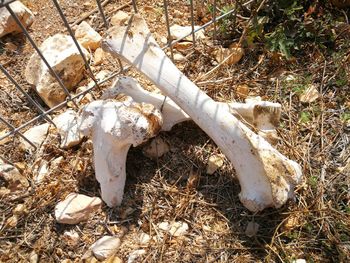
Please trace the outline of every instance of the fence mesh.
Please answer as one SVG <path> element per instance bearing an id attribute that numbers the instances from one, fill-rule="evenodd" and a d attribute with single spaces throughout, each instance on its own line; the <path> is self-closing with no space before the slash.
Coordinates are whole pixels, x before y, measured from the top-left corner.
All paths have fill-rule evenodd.
<path id="1" fill-rule="evenodd" d="M 0 0 L 0 8 L 5 8 L 11 15 L 34 51 L 46 65 L 50 72 L 66 95 L 66 100 L 49 109 L 45 108 L 40 101 L 39 97 L 28 88 L 28 84 L 23 81 L 20 84 L 7 68 L 6 63 L 0 63 L 0 69 L 9 82 L 14 86 L 19 93 L 23 95 L 31 107 L 23 105 L 23 109 L 18 109 L 24 111 L 28 110 L 36 114 L 34 115 L 30 114 L 31 117 L 25 121 L 21 120 L 19 124 L 7 119 L 2 113 L 0 116 L 0 127 L 2 131 L 0 134 L 0 142 L 8 140 L 13 136 L 18 136 L 30 144 L 35 150 L 37 146 L 24 135 L 23 131 L 30 126 L 39 120 L 43 120 L 54 125 L 51 115 L 58 109 L 65 107 L 70 103 L 77 109 L 80 107 L 76 101 L 81 96 L 91 92 L 93 89 L 98 88 L 102 84 L 127 71 L 130 67 L 123 67 L 121 61 L 117 59 L 116 68 L 113 72 L 101 80 L 97 80 L 95 75 L 76 38 L 73 31 L 73 27 L 89 17 L 94 16 L 98 14 L 104 28 L 98 28 L 102 31 L 108 29 L 112 14 L 106 14 L 105 10 L 106 4 L 116 4 L 118 7 L 114 10 L 121 10 L 127 7 L 132 7 L 130 11 L 138 13 L 138 5 L 136 0 L 131 1 L 123 4 L 108 0 L 102 1 L 96 0 L 96 7 L 73 21 L 68 21 L 65 10 L 57 0 L 52 0 L 52 3 L 55 8 L 54 12 L 57 12 L 68 34 L 72 37 L 73 41 L 84 61 L 86 74 L 93 80 L 94 85 L 81 92 L 74 94 L 66 87 L 58 72 L 55 71 L 45 57 L 39 47 L 39 43 L 33 39 L 32 34 L 21 22 L 10 5 L 15 0 Z M 224 5 L 228 5 L 227 1 L 222 3 L 216 0 L 206 4 L 203 0 L 189 1 L 190 12 L 189 17 L 191 28 L 191 32 L 176 40 L 172 40 L 170 36 L 170 27 L 172 23 L 169 13 L 169 1 L 164 0 L 159 3 L 161 6 L 162 14 L 165 18 L 165 24 L 168 36 L 168 40 L 162 49 L 169 49 L 171 58 L 173 58 L 173 46 L 177 43 L 186 38 L 192 35 L 193 48 L 196 44 L 196 37 L 195 33 L 210 26 L 214 40 L 218 37 L 217 28 L 218 21 L 232 14 L 236 11 L 231 9 L 224 12 L 218 8 L 219 4 Z M 195 13 L 200 12 L 200 9 L 210 7 L 212 16 L 211 19 L 200 27 L 195 27 Z M 3 153 L 0 157 L 6 161 L 10 162 Z M 221 15 L 217 16 L 218 10 L 220 11 Z M 6 98 L 3 98 L 3 103 L 5 103 Z M 66 9 L 71 8 L 66 5 Z M 247 4 L 252 1 L 248 1 Z"/>

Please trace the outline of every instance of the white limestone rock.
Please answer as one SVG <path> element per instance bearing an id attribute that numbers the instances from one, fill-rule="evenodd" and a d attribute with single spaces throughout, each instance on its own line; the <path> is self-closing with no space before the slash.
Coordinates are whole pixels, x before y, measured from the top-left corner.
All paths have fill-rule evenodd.
<path id="1" fill-rule="evenodd" d="M 89 197 L 82 194 L 72 193 L 66 197 L 66 199 L 58 203 L 55 208 L 55 218 L 58 223 L 69 224 L 76 224 L 82 221 L 87 220 L 92 213 L 97 211 L 101 207 L 102 201 L 99 197 Z"/>
<path id="2" fill-rule="evenodd" d="M 70 246 L 74 247 L 79 243 L 80 237 L 78 233 L 74 230 L 68 230 L 63 233 L 63 239 L 66 244 Z"/>
<path id="3" fill-rule="evenodd" d="M 158 224 L 158 228 L 169 233 L 171 235 L 177 237 L 182 236 L 186 234 L 189 228 L 188 224 L 185 222 L 179 221 L 171 223 L 170 223 L 166 221 Z"/>
<path id="4" fill-rule="evenodd" d="M 55 124 L 57 128 L 61 138 L 61 142 L 60 147 L 64 149 L 67 149 L 79 144 L 82 140 L 83 139 L 83 135 L 79 132 L 78 127 L 78 115 L 74 110 L 70 109 L 69 109 L 64 112 L 53 119 L 53 121 Z"/>
<path id="5" fill-rule="evenodd" d="M 170 27 L 170 32 L 171 38 L 175 40 L 178 39 L 179 39 L 188 34 L 192 32 L 192 26 L 186 26 L 174 25 Z M 195 36 L 196 40 L 205 38 L 204 31 L 203 29 L 195 33 Z M 192 41 L 192 34 L 188 36 L 183 40 Z M 194 30 L 196 30 L 201 27 L 199 26 L 194 26 Z"/>
<path id="6" fill-rule="evenodd" d="M 37 147 L 39 148 L 42 144 L 47 136 L 50 124 L 49 123 L 45 123 L 31 128 L 25 132 L 24 133 L 23 135 L 29 140 Z M 33 147 L 26 141 L 22 138 L 20 140 L 23 149 L 31 151 Z"/>
<path id="7" fill-rule="evenodd" d="M 119 247 L 121 243 L 120 239 L 118 237 L 108 236 L 104 236 L 95 242 L 90 248 L 90 249 L 96 258 L 100 260 L 103 260 L 107 258 L 113 254 Z"/>
<path id="8" fill-rule="evenodd" d="M 7 7 L 4 7 L 0 8 L 0 38 L 8 34 L 13 33 L 17 33 L 22 32 L 22 31 L 6 8 Z M 19 1 L 16 1 L 12 3 L 11 2 L 10 7 L 19 19 L 22 24 L 27 28 L 28 27 L 32 24 L 34 20 L 34 16 L 30 9 L 29 9 Z"/>
<path id="9" fill-rule="evenodd" d="M 48 38 L 41 44 L 40 49 L 48 62 L 53 69 L 59 76 L 68 90 L 72 90 L 74 86 L 78 84 L 83 77 L 84 67 L 84 61 L 71 37 L 61 34 L 57 34 Z M 30 59 L 25 70 L 25 76 L 27 81 L 31 84 L 36 86 L 36 91 L 47 105 L 51 108 L 57 105 L 65 100 L 66 94 L 62 88 L 41 59 L 37 53 L 34 53 Z M 89 58 L 89 53 L 85 48 L 81 46 L 82 51 L 87 59 Z"/>
<path id="10" fill-rule="evenodd" d="M 93 50 L 97 49 L 100 45 L 100 42 L 102 38 L 100 34 L 93 29 L 87 22 L 83 21 L 78 26 L 75 32 L 75 36 L 80 44 L 84 47 L 84 48 Z"/>

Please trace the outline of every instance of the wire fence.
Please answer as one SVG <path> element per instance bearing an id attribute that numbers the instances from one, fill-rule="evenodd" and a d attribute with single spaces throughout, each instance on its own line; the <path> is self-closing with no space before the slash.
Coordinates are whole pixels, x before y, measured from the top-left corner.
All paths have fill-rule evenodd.
<path id="1" fill-rule="evenodd" d="M 25 27 L 12 9 L 10 4 L 16 0 L 0 0 L 0 8 L 6 8 L 13 18 L 25 36 L 58 83 L 60 87 L 64 92 L 66 96 L 66 100 L 47 111 L 20 85 L 4 66 L 0 62 L 0 69 L 7 78 L 21 94 L 23 94 L 28 101 L 38 112 L 37 116 L 22 124 L 17 127 L 10 123 L 5 117 L 0 115 L 0 122 L 4 124 L 10 131 L 0 137 L 0 142 L 11 136 L 19 136 L 32 146 L 36 150 L 36 145 L 27 138 L 22 132 L 24 129 L 40 119 L 44 119 L 45 121 L 55 125 L 51 118 L 51 114 L 56 110 L 65 106 L 70 102 L 79 110 L 79 106 L 75 100 L 80 97 L 88 93 L 105 82 L 127 71 L 130 67 L 123 67 L 118 59 L 119 68 L 110 75 L 99 81 L 95 77 L 90 65 L 83 52 L 74 34 L 72 27 L 84 19 L 79 19 L 70 25 L 58 0 L 51 0 L 63 22 L 63 23 L 84 61 L 86 71 L 93 81 L 94 85 L 83 91 L 73 96 L 69 91 L 58 74 L 50 65 L 45 57 Z M 236 9 L 232 9 L 217 17 L 217 0 L 213 0 L 212 7 L 212 19 L 203 25 L 195 28 L 195 6 L 204 5 L 203 0 L 198 0 L 195 4 L 193 0 L 189 0 L 190 10 L 191 32 L 176 40 L 172 40 L 170 36 L 170 31 L 169 2 L 168 0 L 163 0 L 163 10 L 166 23 L 168 38 L 167 44 L 162 48 L 170 50 L 171 57 L 173 57 L 173 46 L 177 43 L 186 38 L 192 35 L 193 48 L 196 44 L 196 37 L 195 33 L 203 29 L 213 25 L 213 38 L 216 39 L 217 35 L 217 23 L 222 19 L 234 13 Z M 102 1 L 96 0 L 97 8 L 88 13 L 88 16 L 83 18 L 86 19 L 93 14 L 98 12 L 103 22 L 104 27 L 108 30 L 110 18 L 105 15 L 104 6 L 110 2 L 109 0 Z M 121 6 L 120 9 L 131 4 L 134 13 L 138 13 L 138 5 L 136 0 L 130 2 Z M 0 156 L 1 159 L 10 162 L 2 156 Z M 249 1 L 243 5 L 248 4 L 253 1 Z"/>

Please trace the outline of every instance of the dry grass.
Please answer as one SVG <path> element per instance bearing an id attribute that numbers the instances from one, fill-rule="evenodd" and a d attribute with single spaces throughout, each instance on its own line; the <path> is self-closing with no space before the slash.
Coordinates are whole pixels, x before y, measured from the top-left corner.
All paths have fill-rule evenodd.
<path id="1" fill-rule="evenodd" d="M 309 47 L 293 63 L 277 58 L 259 46 L 249 49 L 239 64 L 231 66 L 223 66 L 214 77 L 201 86 L 211 97 L 219 101 L 242 100 L 235 92 L 235 87 L 240 84 L 250 85 L 249 95 L 281 103 L 283 107 L 282 123 L 279 132 L 281 139 L 277 147 L 281 152 L 303 165 L 304 181 L 296 191 L 296 200 L 279 209 L 268 209 L 260 213 L 253 214 L 243 207 L 238 198 L 240 188 L 234 170 L 228 161 L 213 175 L 205 175 L 206 163 L 209 156 L 220 151 L 205 133 L 191 122 L 179 124 L 172 131 L 159 134 L 172 146 L 169 153 L 155 161 L 150 160 L 142 154 L 142 147 L 132 148 L 129 152 L 127 163 L 127 178 L 125 196 L 122 206 L 114 209 L 105 206 L 87 222 L 71 226 L 57 224 L 53 216 L 54 206 L 70 192 L 77 192 L 92 196 L 100 196 L 98 184 L 94 177 L 91 142 L 85 140 L 81 145 L 67 151 L 59 149 L 59 136 L 53 133 L 44 148 L 41 158 L 49 161 L 60 156 L 65 157 L 62 165 L 51 173 L 43 182 L 37 185 L 33 181 L 33 173 L 31 166 L 38 156 L 18 150 L 18 138 L 0 147 L 1 153 L 11 161 L 25 163 L 24 174 L 32 184 L 28 190 L 0 198 L 0 262 L 27 262 L 33 250 L 40 256 L 40 262 L 61 262 L 64 258 L 79 262 L 89 246 L 103 235 L 112 234 L 122 237 L 122 244 L 116 255 L 126 260 L 131 251 L 142 248 L 147 251 L 136 262 L 290 262 L 294 259 L 303 258 L 310 262 L 348 262 L 350 258 L 350 131 L 349 120 L 345 120 L 350 108 L 349 44 L 347 39 L 338 38 L 334 54 L 322 54 L 314 47 Z M 1 82 L 1 115 L 6 117 L 17 126 L 36 115 L 35 111 L 9 83 Z M 194 81 L 200 72 L 207 72 L 213 67 L 209 43 L 201 43 L 186 53 L 186 61 L 177 66 Z M 59 24 L 57 16 L 47 1 L 40 1 L 29 4 L 38 17 L 31 31 L 36 41 L 40 42 L 47 36 L 63 29 L 50 27 L 50 23 Z M 30 90 L 23 77 L 23 68 L 32 51 L 24 39 L 10 37 L 3 39 L 4 43 L 14 41 L 19 45 L 17 52 L 2 51 L 1 61 L 11 60 L 6 66 L 21 84 Z M 159 39 L 166 34 L 164 22 L 159 23 L 161 16 L 161 2 L 140 1 L 140 10 Z M 161 236 L 156 225 L 164 221 L 183 221 L 189 224 L 189 230 L 184 237 Z M 308 105 L 299 102 L 300 87 L 313 83 L 321 92 L 320 99 Z M 74 21 L 81 13 L 87 12 L 91 7 L 60 0 L 70 21 Z M 26 210 L 19 218 L 15 227 L 6 226 L 5 222 L 11 217 L 13 208 L 19 204 L 25 204 Z M 77 246 L 70 246 L 62 236 L 65 230 L 75 229 L 81 237 Z M 252 221 L 259 224 L 259 232 L 253 237 L 247 237 L 245 231 L 247 224 Z M 174 10 L 183 8 L 184 4 L 180 1 L 169 4 L 176 23 L 186 23 L 186 19 L 177 18 Z M 155 238 L 147 245 L 140 245 L 138 241 L 141 231 Z M 150 83 L 131 70 L 130 75 L 137 76 L 148 89 L 153 89 Z M 102 22 L 97 16 L 93 16 L 95 28 L 102 30 Z M 112 0 L 106 8 L 109 15 L 118 4 Z M 297 78 L 290 83 L 285 80 L 286 76 L 293 74 Z M 105 67 L 96 67 L 93 71 L 97 72 Z M 100 91 L 95 89 L 94 93 L 98 98 Z M 344 68 L 346 75 L 338 74 Z"/>

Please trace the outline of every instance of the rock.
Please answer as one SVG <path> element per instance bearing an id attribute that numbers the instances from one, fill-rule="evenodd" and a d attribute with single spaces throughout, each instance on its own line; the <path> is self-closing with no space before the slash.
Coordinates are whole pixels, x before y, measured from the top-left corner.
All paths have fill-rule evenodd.
<path id="1" fill-rule="evenodd" d="M 94 65 L 96 66 L 101 64 L 104 60 L 106 56 L 106 55 L 102 48 L 97 48 L 94 54 Z"/>
<path id="2" fill-rule="evenodd" d="M 121 243 L 120 239 L 116 237 L 110 236 L 104 236 L 95 242 L 90 248 L 90 249 L 96 258 L 100 260 L 103 260 L 107 258 L 113 254 L 119 247 Z"/>
<path id="3" fill-rule="evenodd" d="M 185 60 L 186 59 L 184 55 L 183 57 L 183 55 L 179 53 L 175 53 L 173 59 L 174 57 L 174 61 L 176 62 L 180 62 Z"/>
<path id="4" fill-rule="evenodd" d="M 168 152 L 169 152 L 170 149 L 169 144 L 160 137 L 155 137 L 157 138 L 152 139 L 150 143 L 144 147 L 143 148 L 143 154 L 148 157 L 152 159 L 156 159 L 162 156 Z"/>
<path id="5" fill-rule="evenodd" d="M 37 263 L 39 261 L 39 257 L 37 253 L 33 250 L 30 254 L 29 257 L 29 262 L 32 263 Z"/>
<path id="6" fill-rule="evenodd" d="M 12 215 L 14 216 L 9 217 L 6 221 L 5 225 L 8 227 L 13 228 L 17 226 L 18 220 L 18 216 L 16 215 Z"/>
<path id="7" fill-rule="evenodd" d="M 14 215 L 19 215 L 26 214 L 28 212 L 25 205 L 23 204 L 19 204 L 17 205 L 16 205 L 14 209 L 13 208 L 12 212 Z"/>
<path id="8" fill-rule="evenodd" d="M 171 223 L 165 221 L 158 224 L 158 228 L 164 231 L 169 232 L 170 235 L 178 237 L 186 234 L 189 228 L 188 224 L 185 222 L 180 221 Z"/>
<path id="9" fill-rule="evenodd" d="M 80 44 L 84 47 L 84 48 L 93 50 L 97 49 L 100 45 L 100 42 L 102 38 L 99 33 L 96 32 L 87 22 L 83 21 L 78 26 L 75 32 L 75 36 Z"/>
<path id="10" fill-rule="evenodd" d="M 22 31 L 15 21 L 11 15 L 5 7 L 1 7 L 3 8 L 0 8 L 0 38 L 5 35 L 12 33 L 17 33 L 22 32 Z M 32 12 L 24 5 L 19 1 L 16 1 L 12 3 L 11 2 L 10 6 L 13 11 L 17 16 L 21 22 L 26 28 L 30 26 L 33 22 L 34 20 L 34 16 Z"/>
<path id="11" fill-rule="evenodd" d="M 102 262 L 107 263 L 123 263 L 123 260 L 121 259 L 117 256 L 114 255 L 110 257 L 104 261 Z"/>
<path id="12" fill-rule="evenodd" d="M 254 222 L 250 221 L 247 226 L 245 232 L 245 233 L 248 237 L 252 237 L 256 235 L 258 231 L 259 227 L 259 224 L 258 224 Z"/>
<path id="13" fill-rule="evenodd" d="M 230 56 L 230 58 L 223 64 L 228 65 L 232 65 L 238 63 L 243 56 L 244 55 L 244 51 L 243 48 L 236 46 L 234 42 L 229 48 L 223 48 L 221 47 L 213 51 L 212 54 L 217 62 L 220 63 Z"/>
<path id="14" fill-rule="evenodd" d="M 291 263 L 306 263 L 308 262 L 304 259 L 295 259 L 297 260 L 292 260 Z"/>
<path id="15" fill-rule="evenodd" d="M 300 102 L 305 103 L 311 103 L 318 99 L 320 96 L 320 94 L 315 86 L 311 84 L 306 89 L 300 96 Z"/>
<path id="16" fill-rule="evenodd" d="M 179 39 L 188 34 L 192 32 L 192 26 L 186 26 L 174 25 L 170 27 L 170 34 L 171 38 L 175 40 Z M 205 38 L 204 31 L 203 29 L 195 33 L 195 36 L 196 40 L 203 39 Z M 188 36 L 183 39 L 187 41 L 192 41 L 192 34 Z M 194 26 L 194 28 L 195 30 L 201 27 L 199 26 Z"/>
<path id="17" fill-rule="evenodd" d="M 71 90 L 75 85 L 79 83 L 83 76 L 84 68 L 84 61 L 71 37 L 61 34 L 57 34 L 48 38 L 41 44 L 40 49 L 48 62 L 55 71 L 60 77 L 67 89 Z M 36 86 L 36 91 L 47 105 L 51 108 L 57 105 L 65 100 L 66 94 L 39 56 L 35 52 L 31 57 L 25 69 L 25 76 L 27 81 L 31 84 Z M 89 54 L 85 48 L 81 46 L 82 51 L 87 59 L 89 58 Z"/>
<path id="18" fill-rule="evenodd" d="M 17 205 L 16 205 L 14 209 L 12 211 L 13 214 L 16 215 L 21 215 L 25 213 L 26 213 L 26 206 L 23 204 L 19 204 Z"/>
<path id="19" fill-rule="evenodd" d="M 130 253 L 128 259 L 127 263 L 132 263 L 139 257 L 145 254 L 147 252 L 143 249 L 138 249 L 140 250 L 136 250 Z"/>
<path id="20" fill-rule="evenodd" d="M 61 157 L 58 157 L 54 159 L 50 162 L 50 167 L 51 171 L 56 170 L 58 167 L 59 169 L 59 167 L 64 159 L 63 156 L 59 156 Z"/>
<path id="21" fill-rule="evenodd" d="M 112 16 L 111 21 L 110 20 L 111 25 L 115 26 L 122 25 L 126 22 L 127 22 L 130 16 L 126 12 L 122 11 L 118 11 L 115 15 Z"/>
<path id="22" fill-rule="evenodd" d="M 142 245 L 147 245 L 151 239 L 150 235 L 147 234 L 142 232 L 139 237 L 139 244 Z"/>
<path id="23" fill-rule="evenodd" d="M 9 164 L 4 163 L 0 158 L 0 180 L 3 181 L 5 186 L 1 186 L 0 189 L 0 197 L 4 194 L 8 194 L 19 190 L 23 190 L 29 187 L 29 183 L 27 179 L 19 172 L 17 168 Z"/>
<path id="24" fill-rule="evenodd" d="M 63 234 L 63 239 L 65 243 L 69 246 L 75 247 L 79 242 L 79 240 L 80 238 L 78 233 L 74 230 L 69 230 L 71 231 L 65 231 Z"/>
<path id="25" fill-rule="evenodd" d="M 242 99 L 246 99 L 248 97 L 249 91 L 249 86 L 245 84 L 240 84 L 242 85 L 237 85 L 237 88 L 236 86 L 235 91 L 238 97 Z"/>
<path id="26" fill-rule="evenodd" d="M 224 159 L 222 155 L 211 155 L 209 158 L 207 166 L 206 173 L 210 175 L 214 174 L 216 170 L 223 166 L 224 162 Z"/>
<path id="27" fill-rule="evenodd" d="M 41 160 L 34 166 L 36 167 L 36 171 L 34 176 L 34 180 L 36 184 L 37 184 L 41 183 L 44 179 L 49 173 L 49 166 L 47 161 L 45 160 Z"/>
<path id="28" fill-rule="evenodd" d="M 89 218 L 90 214 L 96 211 L 100 208 L 102 204 L 102 200 L 97 197 L 90 197 L 80 194 L 72 193 L 67 196 L 65 200 L 58 203 L 55 208 L 55 217 L 58 223 L 69 224 L 76 224 Z"/>
<path id="29" fill-rule="evenodd" d="M 44 123 L 46 124 L 39 125 L 31 128 L 25 132 L 24 133 L 23 135 L 29 140 L 38 148 L 40 148 L 40 147 L 46 138 L 46 136 L 47 136 L 50 124 L 48 123 Z M 21 146 L 26 150 L 31 150 L 33 147 L 26 141 L 22 138 L 20 138 Z"/>
<path id="30" fill-rule="evenodd" d="M 165 45 L 166 43 L 167 45 L 168 41 L 166 37 L 162 36 L 160 39 L 160 42 Z"/>
<path id="31" fill-rule="evenodd" d="M 60 147 L 64 149 L 68 149 L 74 146 L 79 144 L 82 140 L 84 136 L 79 132 L 78 127 L 78 114 L 73 110 L 69 109 L 64 112 L 53 119 L 53 121 L 55 124 L 57 128 L 61 138 L 61 142 Z"/>

